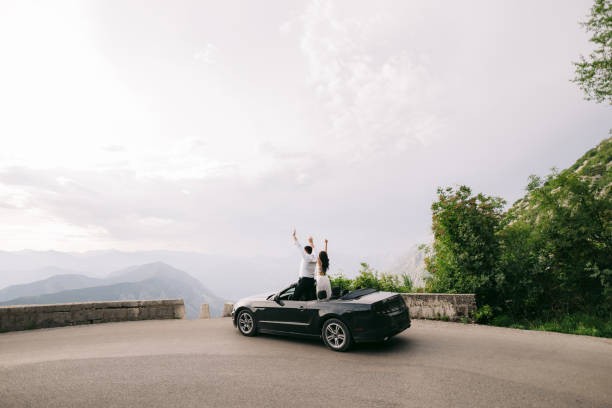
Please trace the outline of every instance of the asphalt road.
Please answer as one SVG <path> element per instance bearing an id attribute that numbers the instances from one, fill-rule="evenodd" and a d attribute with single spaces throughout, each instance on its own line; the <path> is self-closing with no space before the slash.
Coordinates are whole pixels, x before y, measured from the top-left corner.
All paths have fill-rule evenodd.
<path id="1" fill-rule="evenodd" d="M 328 351 L 320 342 L 261 335 L 253 338 L 242 337 L 227 319 L 124 322 L 0 334 L 0 407 L 199 407 L 571 407 L 612 407 L 612 341 L 598 338 L 431 321 L 413 321 L 413 327 L 382 345 L 359 346 L 346 353 Z"/>

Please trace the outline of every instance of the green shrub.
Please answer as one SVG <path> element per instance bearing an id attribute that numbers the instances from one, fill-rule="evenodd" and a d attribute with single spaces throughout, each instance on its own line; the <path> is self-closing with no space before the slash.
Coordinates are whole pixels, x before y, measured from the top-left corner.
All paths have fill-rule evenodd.
<path id="1" fill-rule="evenodd" d="M 612 316 L 605 318 L 600 318 L 582 313 L 575 314 L 569 314 L 559 317 L 553 317 L 513 320 L 510 316 L 504 315 L 497 316 L 490 320 L 489 324 L 497 326 L 544 331 L 550 331 L 580 335 L 585 335 L 612 338 Z"/>
<path id="2" fill-rule="evenodd" d="M 509 327 L 510 326 L 514 323 L 511 317 L 507 315 L 498 315 L 500 316 L 496 316 L 491 320 L 491 324 L 497 326 Z"/>
<path id="3" fill-rule="evenodd" d="M 380 282 L 378 276 L 378 271 L 373 269 L 366 263 L 361 263 L 362 268 L 359 272 L 358 276 L 353 280 L 353 288 L 356 289 L 363 288 L 367 288 L 380 289 Z"/>
<path id="4" fill-rule="evenodd" d="M 493 317 L 493 310 L 491 306 L 489 305 L 483 305 L 482 307 L 478 308 L 478 309 L 475 314 L 475 318 L 478 323 L 488 323 Z"/>
<path id="5" fill-rule="evenodd" d="M 338 287 L 342 290 L 352 290 L 362 288 L 371 288 L 383 291 L 402 293 L 412 292 L 412 283 L 408 275 L 396 275 L 384 273 L 380 274 L 367 263 L 361 263 L 361 268 L 354 279 L 346 278 L 343 273 L 329 275 L 330 281 L 332 287 Z"/>
<path id="6" fill-rule="evenodd" d="M 330 274 L 329 277 L 331 286 L 340 288 L 341 291 L 346 289 L 347 290 L 352 290 L 352 280 L 348 278 L 347 279 L 341 271 L 339 274 Z"/>

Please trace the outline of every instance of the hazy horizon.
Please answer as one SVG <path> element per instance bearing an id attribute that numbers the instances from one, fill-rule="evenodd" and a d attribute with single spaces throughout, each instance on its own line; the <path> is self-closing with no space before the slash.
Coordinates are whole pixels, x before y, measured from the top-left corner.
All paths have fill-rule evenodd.
<path id="1" fill-rule="evenodd" d="M 37 251 L 28 250 L 16 251 L 0 251 L 0 290 L 13 286 L 34 283 L 59 275 L 83 275 L 94 278 L 102 279 L 110 277 L 118 272 L 149 264 L 161 262 L 188 273 L 197 279 L 215 294 L 230 299 L 237 299 L 254 293 L 280 289 L 295 281 L 298 275 L 300 257 L 295 250 L 277 256 L 269 255 L 250 256 L 222 255 L 215 255 L 192 252 L 164 251 L 135 251 L 131 252 L 102 250 L 81 252 Z M 413 246 L 405 253 L 403 258 L 397 258 L 391 255 L 383 256 L 358 256 L 336 252 L 331 253 L 330 274 L 335 275 L 341 273 L 348 277 L 356 276 L 362 262 L 367 262 L 377 270 L 398 274 L 407 273 L 411 275 L 416 283 L 422 283 L 422 258 Z"/>
<path id="2" fill-rule="evenodd" d="M 3 2 L 0 6 L 0 113 L 0 251 L 47 250 L 78 252 L 114 249 L 122 251 L 173 250 L 232 256 L 292 257 L 291 229 L 295 226 L 302 241 L 308 236 L 330 239 L 330 251 L 358 257 L 401 253 L 430 239 L 430 208 L 438 186 L 467 184 L 477 192 L 501 196 L 511 203 L 522 196 L 529 174 L 546 175 L 551 167 L 565 168 L 607 136 L 612 123 L 607 106 L 584 101 L 582 93 L 573 82 L 573 62 L 592 48 L 579 22 L 584 20 L 592 1 L 541 1 L 446 3 L 436 1 L 371 3 L 362 1 L 251 2 L 176 2 L 154 5 L 149 2 Z"/>

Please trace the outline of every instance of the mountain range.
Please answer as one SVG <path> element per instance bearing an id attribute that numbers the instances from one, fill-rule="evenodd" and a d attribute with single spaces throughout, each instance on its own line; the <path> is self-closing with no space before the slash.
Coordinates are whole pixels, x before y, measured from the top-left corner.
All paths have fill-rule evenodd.
<path id="1" fill-rule="evenodd" d="M 72 302 L 127 300 L 137 299 L 141 300 L 179 298 L 184 298 L 187 318 L 198 318 L 201 303 L 208 303 L 212 316 L 220 316 L 225 300 L 217 296 L 203 286 L 200 281 L 187 273 L 162 262 L 156 262 L 143 265 L 134 266 L 112 273 L 105 278 L 94 278 L 78 274 L 65 274 L 55 275 L 46 279 L 26 284 L 10 286 L 0 290 L 0 305 L 39 304 L 67 303 Z"/>

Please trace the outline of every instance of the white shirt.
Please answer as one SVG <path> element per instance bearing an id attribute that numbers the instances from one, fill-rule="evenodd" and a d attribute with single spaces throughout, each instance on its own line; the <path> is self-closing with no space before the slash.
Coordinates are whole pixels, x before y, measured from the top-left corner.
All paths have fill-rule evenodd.
<path id="1" fill-rule="evenodd" d="M 295 244 L 302 257 L 299 273 L 299 278 L 303 277 L 314 278 L 314 272 L 316 263 L 316 259 L 314 254 L 307 254 L 303 247 L 298 240 L 295 240 Z"/>
<path id="2" fill-rule="evenodd" d="M 317 297 L 318 299 L 318 292 L 323 290 L 326 291 L 326 300 L 330 298 L 332 294 L 330 281 L 327 275 L 323 275 L 323 276 L 319 274 L 320 268 L 318 264 L 317 264 L 315 277 L 316 281 L 316 285 Z"/>

